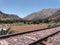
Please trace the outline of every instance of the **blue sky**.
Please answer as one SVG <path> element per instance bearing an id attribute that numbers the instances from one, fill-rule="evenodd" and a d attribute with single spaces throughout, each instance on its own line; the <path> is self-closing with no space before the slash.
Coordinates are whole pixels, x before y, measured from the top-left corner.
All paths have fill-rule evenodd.
<path id="1" fill-rule="evenodd" d="M 12 14 L 16 14 L 21 17 L 24 17 L 33 12 L 40 11 L 41 9 L 48 8 L 60 8 L 60 0 L 0 0 L 0 10 L 3 12 L 11 14 L 12 12 Z"/>

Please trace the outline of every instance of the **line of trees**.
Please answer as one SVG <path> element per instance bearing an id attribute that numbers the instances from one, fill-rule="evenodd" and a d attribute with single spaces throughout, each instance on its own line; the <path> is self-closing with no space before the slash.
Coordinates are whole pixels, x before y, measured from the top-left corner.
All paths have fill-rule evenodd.
<path id="1" fill-rule="evenodd" d="M 26 24 L 35 24 L 46 23 L 52 22 L 52 21 L 47 19 L 43 20 L 29 20 L 31 21 L 25 20 L 18 20 L 14 19 L 12 20 L 0 20 L 0 24 L 3 23 L 7 24 L 12 23 L 21 23 L 19 22 Z"/>
<path id="2" fill-rule="evenodd" d="M 49 23 L 51 21 L 49 20 L 35 20 L 27 21 L 27 20 L 22 22 L 25 24 L 36 24 L 45 23 Z"/>
<path id="3" fill-rule="evenodd" d="M 20 22 L 20 20 L 0 20 L 0 24 L 3 23 L 7 24 L 8 23 L 13 23 Z"/>

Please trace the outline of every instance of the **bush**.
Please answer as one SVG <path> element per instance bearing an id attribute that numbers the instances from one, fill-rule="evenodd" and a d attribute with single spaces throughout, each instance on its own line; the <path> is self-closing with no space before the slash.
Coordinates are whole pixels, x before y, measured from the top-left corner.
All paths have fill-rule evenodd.
<path id="1" fill-rule="evenodd" d="M 0 35 L 7 35 L 12 33 L 13 32 L 9 29 L 11 28 L 7 29 L 0 29 Z"/>

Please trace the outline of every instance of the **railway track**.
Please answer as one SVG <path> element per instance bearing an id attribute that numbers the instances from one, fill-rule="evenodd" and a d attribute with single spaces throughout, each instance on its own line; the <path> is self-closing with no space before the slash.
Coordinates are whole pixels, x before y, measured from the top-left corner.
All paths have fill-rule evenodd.
<path id="1" fill-rule="evenodd" d="M 42 41 L 43 44 L 48 45 L 60 45 L 60 33 L 57 33 L 57 34 L 46 39 L 46 41 Z"/>
<path id="2" fill-rule="evenodd" d="M 60 31 L 56 31 L 58 32 L 52 33 L 52 34 L 42 38 L 30 44 L 31 45 L 60 45 Z"/>
<path id="3" fill-rule="evenodd" d="M 50 38 L 51 37 L 52 37 L 58 34 L 59 32 L 60 34 L 60 27 L 56 27 L 54 28 L 50 28 L 52 29 L 46 28 L 44 31 L 44 29 L 32 31 L 21 33 L 10 35 L 8 35 L 0 36 L 0 45 L 42 45 L 40 44 L 44 45 L 42 44 L 48 45 L 45 43 L 50 43 L 48 42 Z"/>
<path id="4" fill-rule="evenodd" d="M 46 37 L 40 40 L 30 44 L 31 45 L 60 45 L 60 31 L 52 35 Z"/>

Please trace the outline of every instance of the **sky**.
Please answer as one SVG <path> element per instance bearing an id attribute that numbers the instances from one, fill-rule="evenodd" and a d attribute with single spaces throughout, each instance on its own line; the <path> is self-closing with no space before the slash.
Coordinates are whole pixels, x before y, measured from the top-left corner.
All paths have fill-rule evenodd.
<path id="1" fill-rule="evenodd" d="M 45 8 L 60 8 L 60 0 L 0 0 L 0 11 L 1 11 L 5 13 L 11 14 L 15 14 L 18 15 L 18 16 L 23 18 L 24 17 L 34 12 L 40 11 L 41 10 Z"/>

